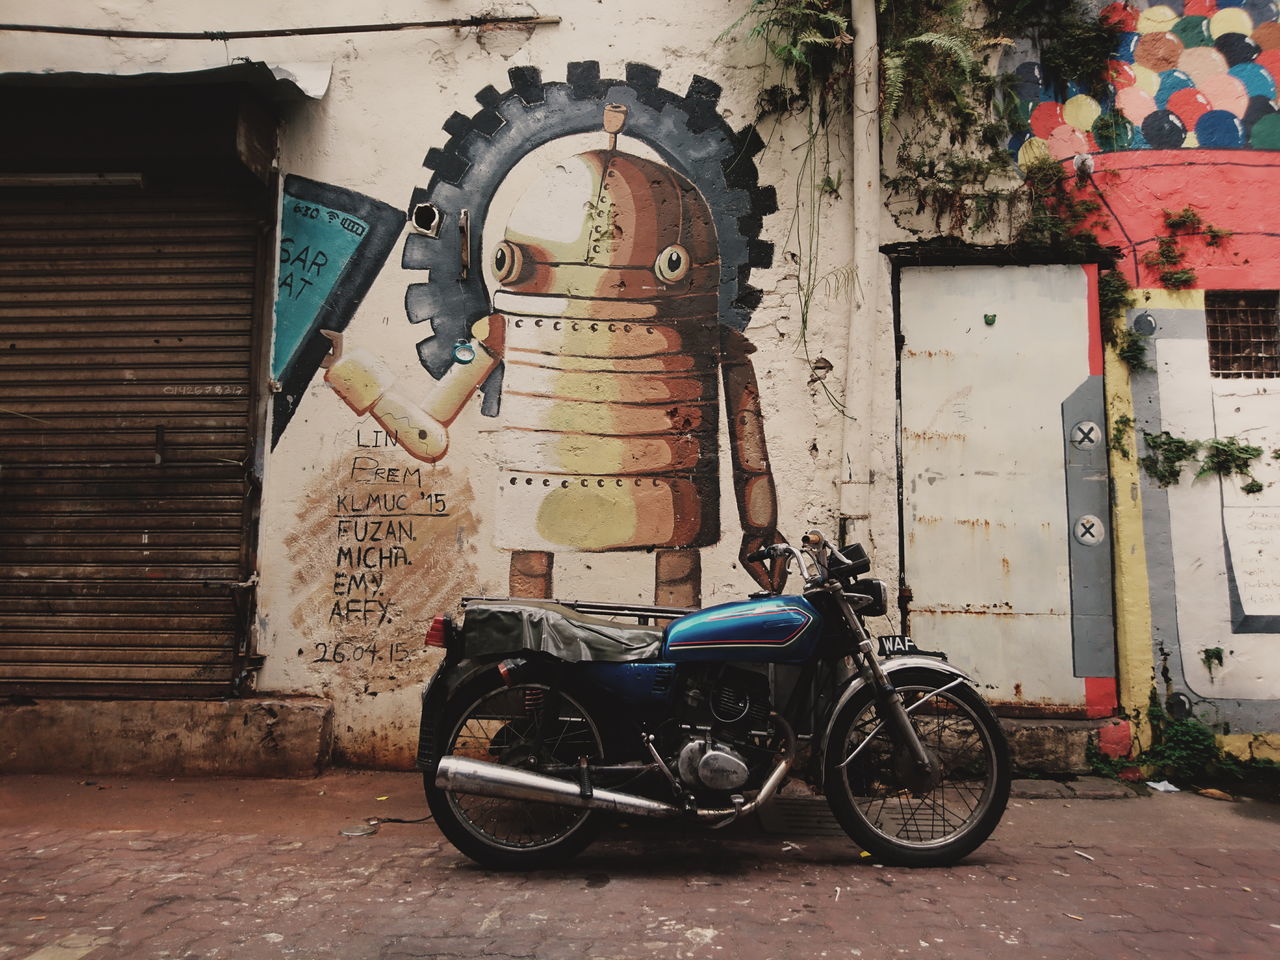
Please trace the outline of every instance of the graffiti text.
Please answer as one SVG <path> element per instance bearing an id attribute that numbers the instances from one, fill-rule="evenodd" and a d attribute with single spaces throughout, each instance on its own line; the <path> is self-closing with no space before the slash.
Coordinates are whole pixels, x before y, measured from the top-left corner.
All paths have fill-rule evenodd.
<path id="1" fill-rule="evenodd" d="M 380 482 L 395 484 L 422 486 L 421 470 L 416 467 L 384 466 L 374 457 L 362 455 L 353 458 L 350 471 L 350 478 L 355 482 L 369 483 Z"/>

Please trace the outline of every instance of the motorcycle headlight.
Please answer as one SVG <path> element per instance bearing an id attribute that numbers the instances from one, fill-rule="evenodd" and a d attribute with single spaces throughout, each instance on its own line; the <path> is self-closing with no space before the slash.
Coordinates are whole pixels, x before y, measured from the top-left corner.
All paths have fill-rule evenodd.
<path id="1" fill-rule="evenodd" d="M 888 586 L 884 581 L 877 579 L 863 579 L 853 583 L 844 591 L 846 596 L 862 598 L 866 598 L 867 603 L 857 605 L 857 612 L 864 616 L 884 616 L 888 609 Z"/>

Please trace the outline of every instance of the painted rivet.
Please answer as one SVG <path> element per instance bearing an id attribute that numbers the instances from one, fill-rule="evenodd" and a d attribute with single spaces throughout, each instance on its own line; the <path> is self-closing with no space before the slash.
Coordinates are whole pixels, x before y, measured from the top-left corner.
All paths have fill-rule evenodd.
<path id="1" fill-rule="evenodd" d="M 1073 528 L 1073 536 L 1078 543 L 1087 546 L 1098 546 L 1103 542 L 1105 535 L 1105 529 L 1101 520 L 1096 515 L 1083 515 L 1076 519 Z"/>
<path id="2" fill-rule="evenodd" d="M 1091 420 L 1083 420 L 1076 423 L 1071 429 L 1070 442 L 1073 447 L 1080 450 L 1091 450 L 1099 446 L 1102 441 L 1102 432 L 1098 424 Z"/>
<path id="3" fill-rule="evenodd" d="M 1157 324 L 1155 318 L 1151 313 L 1145 311 L 1134 317 L 1132 324 L 1134 331 L 1143 336 L 1153 336 L 1157 330 Z"/>
<path id="4" fill-rule="evenodd" d="M 984 314 L 984 323 L 988 326 L 993 326 L 996 322 L 997 318 L 997 314 Z"/>

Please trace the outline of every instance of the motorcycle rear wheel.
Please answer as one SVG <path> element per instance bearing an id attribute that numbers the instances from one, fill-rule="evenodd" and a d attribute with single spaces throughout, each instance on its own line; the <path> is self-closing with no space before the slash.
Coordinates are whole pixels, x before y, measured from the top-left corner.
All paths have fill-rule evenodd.
<path id="1" fill-rule="evenodd" d="M 508 686 L 494 669 L 460 687 L 446 706 L 444 728 L 447 732 L 441 756 L 461 756 L 574 780 L 572 772 L 582 755 L 598 762 L 604 753 L 600 728 L 580 699 L 548 677 L 530 676 Z M 599 814 L 589 810 L 537 802 L 459 793 L 441 789 L 427 776 L 424 782 L 429 809 L 444 835 L 461 852 L 483 866 L 499 869 L 534 869 L 562 864 L 588 846 L 598 833 Z"/>
<path id="2" fill-rule="evenodd" d="M 960 860 L 984 842 L 998 824 L 1007 803 L 1011 779 L 1008 746 L 998 722 L 982 698 L 965 683 L 930 698 L 910 716 L 919 739 L 939 767 L 934 776 L 926 779 L 916 773 L 905 746 L 895 743 L 888 723 L 883 723 L 872 691 L 866 687 L 856 693 L 834 716 L 824 762 L 824 788 L 833 814 L 853 840 L 880 862 L 901 866 L 947 866 Z M 907 708 L 955 679 L 953 675 L 924 668 L 895 672 L 892 678 Z M 851 763 L 841 765 L 869 737 L 870 741 Z"/>

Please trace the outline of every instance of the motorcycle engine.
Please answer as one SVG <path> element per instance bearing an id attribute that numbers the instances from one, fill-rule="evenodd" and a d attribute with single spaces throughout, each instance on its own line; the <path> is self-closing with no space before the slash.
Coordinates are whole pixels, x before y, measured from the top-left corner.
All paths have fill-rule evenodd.
<path id="1" fill-rule="evenodd" d="M 724 744 L 708 739 L 689 741 L 680 751 L 677 764 L 680 777 L 687 785 L 717 790 L 736 790 L 746 783 L 750 772 L 747 762 L 738 752 Z"/>
<path id="2" fill-rule="evenodd" d="M 762 766 L 772 755 L 766 748 L 770 727 L 771 702 L 767 675 L 750 670 L 733 667 L 717 669 L 692 681 L 684 692 L 685 709 L 682 726 L 687 738 L 676 750 L 675 767 L 681 781 L 695 790 L 734 791 L 746 785 L 754 769 Z"/>

